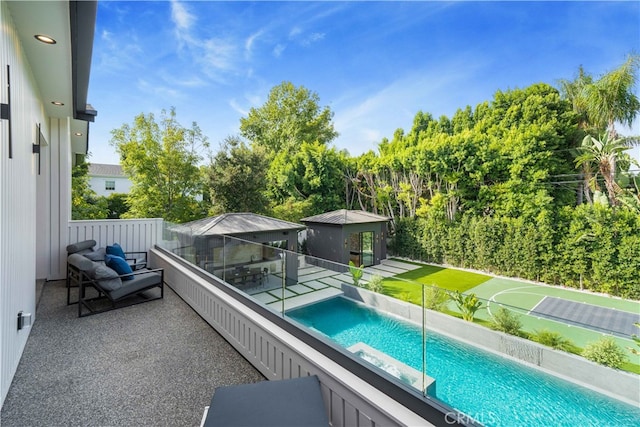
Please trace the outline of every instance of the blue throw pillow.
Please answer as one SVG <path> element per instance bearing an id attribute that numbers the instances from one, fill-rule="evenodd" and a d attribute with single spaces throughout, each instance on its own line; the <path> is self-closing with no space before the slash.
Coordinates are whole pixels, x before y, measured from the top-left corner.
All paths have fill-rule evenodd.
<path id="1" fill-rule="evenodd" d="M 115 243 L 111 246 L 106 246 L 106 254 L 112 255 L 120 257 L 124 259 L 126 259 L 125 253 L 121 247 L 118 243 Z"/>
<path id="2" fill-rule="evenodd" d="M 133 280 L 134 276 L 130 274 L 134 273 L 133 272 L 130 265 L 126 261 L 124 258 L 118 256 L 106 254 L 105 257 L 105 262 L 108 267 L 116 271 L 120 275 L 130 275 L 120 278 L 123 280 Z"/>

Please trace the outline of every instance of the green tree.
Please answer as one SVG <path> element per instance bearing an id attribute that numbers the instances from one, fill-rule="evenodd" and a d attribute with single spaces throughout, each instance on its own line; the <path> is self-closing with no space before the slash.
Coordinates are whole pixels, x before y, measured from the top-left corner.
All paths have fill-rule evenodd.
<path id="1" fill-rule="evenodd" d="M 107 218 L 108 210 L 107 202 L 104 197 L 100 197 L 89 187 L 88 168 L 89 163 L 84 162 L 80 162 L 72 170 L 72 220 L 95 219 L 102 219 Z"/>
<path id="2" fill-rule="evenodd" d="M 264 146 L 272 157 L 281 151 L 296 152 L 298 146 L 304 142 L 318 142 L 326 145 L 338 136 L 332 124 L 333 112 L 327 107 L 319 107 L 319 95 L 302 86 L 296 87 L 290 82 L 286 81 L 272 88 L 265 104 L 258 108 L 251 108 L 247 117 L 241 118 L 240 123 L 241 135 L 254 144 Z"/>
<path id="3" fill-rule="evenodd" d="M 622 190 L 615 180 L 616 176 L 620 171 L 618 161 L 626 150 L 631 148 L 627 139 L 618 137 L 614 138 L 612 132 L 608 132 L 597 138 L 590 135 L 586 135 L 579 150 L 579 154 L 575 160 L 576 164 L 590 170 L 597 170 L 604 180 L 609 201 L 612 206 L 618 206 L 619 204 L 617 196 Z M 598 174 L 592 179 L 594 189 L 598 189 L 597 180 Z"/>
<path id="4" fill-rule="evenodd" d="M 271 200 L 276 206 L 288 199 L 307 203 L 309 215 L 335 210 L 344 207 L 345 189 L 345 154 L 318 142 L 303 142 L 296 153 L 288 153 L 284 151 L 277 154 L 271 164 L 268 174 L 268 178 Z"/>
<path id="5" fill-rule="evenodd" d="M 160 122 L 157 123 L 153 114 L 139 114 L 131 125 L 125 124 L 121 127 L 112 131 L 111 145 L 114 145 L 120 157 L 123 169 L 133 183 L 128 199 L 131 208 L 126 217 L 161 217 L 172 222 L 183 222 L 203 217 L 206 212 L 202 203 L 196 199 L 203 194 L 204 177 L 197 164 L 202 160 L 200 150 L 209 146 L 207 140 L 195 122 L 187 129 L 177 122 L 175 109 L 171 108 L 169 112 L 162 110 Z"/>
<path id="6" fill-rule="evenodd" d="M 129 210 L 128 195 L 124 193 L 111 193 L 106 199 L 109 219 L 118 219 L 124 216 Z"/>
<path id="7" fill-rule="evenodd" d="M 606 128 L 610 138 L 616 139 L 617 135 L 614 123 L 621 123 L 630 127 L 640 111 L 640 101 L 634 91 L 638 77 L 638 68 L 640 64 L 640 55 L 629 55 L 626 61 L 618 68 L 604 75 L 599 79 L 584 87 L 584 94 L 589 122 L 598 130 Z"/>
<path id="8" fill-rule="evenodd" d="M 266 195 L 266 175 L 268 166 L 264 149 L 260 146 L 249 148 L 239 137 L 228 137 L 224 141 L 216 155 L 211 159 L 208 176 L 212 205 L 213 214 L 228 212 L 250 212 L 263 214 L 268 212 L 268 201 Z"/>

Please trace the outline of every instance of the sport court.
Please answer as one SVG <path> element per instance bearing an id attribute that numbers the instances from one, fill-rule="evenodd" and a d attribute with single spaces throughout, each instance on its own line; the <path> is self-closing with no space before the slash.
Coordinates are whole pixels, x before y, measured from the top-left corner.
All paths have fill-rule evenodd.
<path id="1" fill-rule="evenodd" d="M 485 304 L 475 317 L 490 321 L 494 313 L 501 305 L 520 315 L 524 330 L 531 332 L 546 329 L 557 332 L 571 340 L 577 345 L 582 347 L 588 343 L 598 340 L 604 333 L 614 335 L 623 349 L 634 345 L 630 338 L 632 334 L 640 335 L 640 330 L 633 324 L 640 321 L 640 303 L 634 301 L 579 291 L 571 289 L 538 284 L 505 278 L 493 278 L 467 291 L 467 293 L 475 293 Z"/>

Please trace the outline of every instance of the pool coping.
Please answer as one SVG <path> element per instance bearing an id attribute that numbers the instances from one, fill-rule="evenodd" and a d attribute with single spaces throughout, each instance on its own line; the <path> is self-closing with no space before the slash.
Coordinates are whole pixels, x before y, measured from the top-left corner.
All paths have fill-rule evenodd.
<path id="1" fill-rule="evenodd" d="M 426 327 L 430 330 L 492 353 L 511 359 L 530 367 L 605 395 L 630 405 L 640 406 L 640 376 L 601 365 L 573 354 L 553 349 L 535 342 L 494 330 L 435 311 L 424 309 L 428 314 L 426 318 Z M 423 315 L 421 307 L 361 288 L 357 288 L 347 284 L 343 284 L 344 297 L 393 314 L 415 324 L 422 325 Z"/>

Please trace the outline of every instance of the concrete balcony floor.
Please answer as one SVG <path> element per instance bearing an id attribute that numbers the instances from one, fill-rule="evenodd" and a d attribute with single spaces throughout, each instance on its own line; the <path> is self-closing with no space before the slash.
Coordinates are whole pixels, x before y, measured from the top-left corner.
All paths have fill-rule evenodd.
<path id="1" fill-rule="evenodd" d="M 208 405 L 216 387 L 262 381 L 264 377 L 169 288 L 165 287 L 164 299 L 111 311 L 84 318 L 77 318 L 77 305 L 66 306 L 66 290 L 64 280 L 39 285 L 37 316 L 21 360 L 0 414 L 0 425 L 4 426 L 198 426 L 204 409 Z"/>

